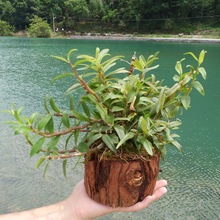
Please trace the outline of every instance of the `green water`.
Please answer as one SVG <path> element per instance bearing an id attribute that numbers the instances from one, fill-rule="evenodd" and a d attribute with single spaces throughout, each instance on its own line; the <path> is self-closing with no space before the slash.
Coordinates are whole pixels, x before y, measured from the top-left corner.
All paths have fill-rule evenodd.
<path id="1" fill-rule="evenodd" d="M 160 50 L 160 71 L 156 72 L 156 76 L 163 78 L 168 83 L 175 72 L 174 68 L 175 62 L 181 58 L 184 52 L 192 51 L 197 54 L 203 49 L 208 51 L 207 57 L 204 64 L 208 73 L 208 78 L 203 84 L 206 91 L 205 97 L 201 97 L 197 92 L 193 93 L 192 102 L 192 108 L 183 115 L 182 119 L 183 125 L 180 132 L 181 138 L 180 142 L 183 146 L 183 154 L 174 149 L 169 149 L 166 161 L 161 163 L 162 172 L 159 178 L 165 178 L 169 183 L 167 195 L 162 199 L 141 212 L 135 213 L 116 213 L 99 219 L 120 219 L 167 220 L 215 220 L 220 219 L 220 149 L 219 145 L 220 135 L 220 44 L 166 43 L 135 41 L 115 41 L 56 39 L 33 39 L 11 38 L 0 38 L 0 110 L 7 109 L 14 103 L 18 106 L 26 106 L 26 111 L 31 113 L 37 110 L 44 110 L 41 106 L 43 97 L 47 94 L 55 94 L 59 103 L 64 105 L 65 99 L 62 94 L 72 82 L 68 79 L 52 84 L 51 78 L 68 70 L 66 65 L 53 59 L 50 55 L 66 55 L 70 49 L 77 48 L 80 53 L 94 53 L 96 47 L 105 48 L 110 48 L 111 55 L 123 54 L 129 60 L 135 50 L 139 54 L 151 54 Z M 69 195 L 73 187 L 83 176 L 83 165 L 78 166 L 73 172 L 74 161 L 70 162 L 68 168 L 68 179 L 63 178 L 61 161 L 52 162 L 46 177 L 42 177 L 43 169 L 36 170 L 35 165 L 37 158 L 28 158 L 29 151 L 22 137 L 13 135 L 12 131 L 1 122 L 7 120 L 9 116 L 0 114 L 0 121 L 1 134 L 0 139 L 0 213 L 5 213 L 37 207 L 58 201 Z"/>

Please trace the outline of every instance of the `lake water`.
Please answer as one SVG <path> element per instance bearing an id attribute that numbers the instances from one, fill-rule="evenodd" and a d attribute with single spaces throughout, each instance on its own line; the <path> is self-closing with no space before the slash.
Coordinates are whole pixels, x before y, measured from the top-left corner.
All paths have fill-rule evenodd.
<path id="1" fill-rule="evenodd" d="M 193 92 L 192 107 L 181 117 L 183 124 L 180 132 L 181 138 L 180 142 L 184 146 L 182 155 L 176 149 L 168 148 L 168 155 L 165 161 L 161 163 L 162 172 L 158 178 L 164 178 L 169 182 L 168 193 L 161 200 L 153 204 L 149 208 L 137 213 L 117 213 L 101 218 L 102 220 L 107 219 L 180 220 L 215 220 L 220 219 L 220 101 L 220 44 L 186 43 L 173 43 L 134 41 L 86 40 L 60 39 L 35 39 L 9 38 L 1 37 L 0 42 L 0 110 L 9 109 L 13 102 L 17 106 L 26 106 L 26 113 L 42 110 L 43 97 L 54 93 L 60 105 L 64 103 L 65 99 L 62 94 L 71 83 L 68 78 L 52 84 L 51 79 L 58 74 L 67 71 L 67 66 L 51 57 L 51 55 L 65 56 L 70 49 L 77 48 L 80 53 L 94 53 L 96 47 L 109 48 L 112 55 L 124 55 L 129 61 L 135 50 L 139 54 L 149 55 L 160 50 L 160 69 L 155 73 L 157 77 L 165 79 L 169 83 L 175 72 L 174 66 L 177 60 L 182 58 L 183 53 L 191 51 L 197 54 L 203 49 L 208 51 L 204 66 L 207 70 L 208 78 L 203 83 L 206 93 L 205 97 L 201 97 L 197 92 Z M 1 122 L 8 120 L 9 116 L 0 114 L 0 134 L 0 213 L 5 213 L 24 210 L 56 202 L 67 197 L 76 183 L 83 178 L 83 165 L 79 165 L 73 172 L 74 159 L 68 164 L 68 179 L 63 178 L 61 161 L 52 162 L 45 178 L 43 178 L 43 167 L 37 170 L 35 169 L 36 157 L 29 158 L 29 150 L 21 136 L 14 136 L 12 130 Z"/>

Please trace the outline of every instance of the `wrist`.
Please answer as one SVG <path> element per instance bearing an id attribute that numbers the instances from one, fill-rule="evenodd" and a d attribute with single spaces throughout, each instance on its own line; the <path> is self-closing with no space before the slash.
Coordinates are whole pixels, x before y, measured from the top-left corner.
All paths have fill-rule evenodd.
<path id="1" fill-rule="evenodd" d="M 76 201 L 72 199 L 74 198 L 69 197 L 64 201 L 65 203 L 65 207 L 63 211 L 66 215 L 64 219 L 61 220 L 89 220 L 91 219 L 84 218 L 83 213 L 81 213 L 81 209 L 82 208 L 78 207 L 77 203 L 74 202 Z M 83 212 L 86 212 L 86 210 L 83 210 Z"/>

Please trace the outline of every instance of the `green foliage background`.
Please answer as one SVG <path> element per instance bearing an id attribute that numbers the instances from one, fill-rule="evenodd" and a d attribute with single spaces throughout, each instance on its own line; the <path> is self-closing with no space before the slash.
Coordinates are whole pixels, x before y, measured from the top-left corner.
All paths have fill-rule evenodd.
<path id="1" fill-rule="evenodd" d="M 20 30 L 24 30 L 29 27 L 32 18 L 36 15 L 46 21 L 51 27 L 55 26 L 59 31 L 63 30 L 68 31 L 77 31 L 81 32 L 86 31 L 119 31 L 129 33 L 139 32 L 137 33 L 174 32 L 179 33 L 183 31 L 186 33 L 190 33 L 195 29 L 195 25 L 200 24 L 219 27 L 220 21 L 220 0 L 176 0 L 172 1 L 158 0 L 142 0 L 138 1 L 132 0 L 51 0 L 0 0 L 0 20 L 6 21 L 18 31 Z"/>

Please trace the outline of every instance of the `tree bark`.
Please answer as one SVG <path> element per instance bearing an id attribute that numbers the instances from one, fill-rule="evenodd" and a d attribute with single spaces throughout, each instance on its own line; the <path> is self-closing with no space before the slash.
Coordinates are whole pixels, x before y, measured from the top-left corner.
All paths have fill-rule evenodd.
<path id="1" fill-rule="evenodd" d="M 86 157 L 85 168 L 85 187 L 88 194 L 92 199 L 104 205 L 107 205 L 113 207 L 127 207 L 131 206 L 144 199 L 147 195 L 152 195 L 156 182 L 159 171 L 159 166 L 160 156 L 156 155 L 150 158 L 149 160 L 137 159 L 131 161 L 127 161 L 120 159 L 112 159 L 102 158 L 101 160 L 94 154 Z"/>

